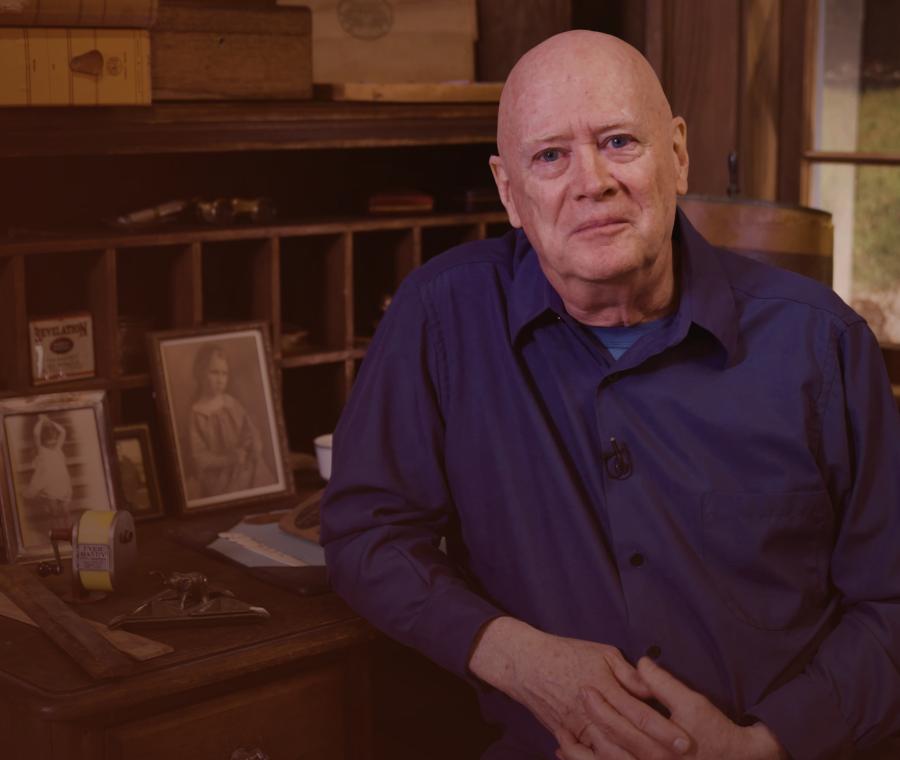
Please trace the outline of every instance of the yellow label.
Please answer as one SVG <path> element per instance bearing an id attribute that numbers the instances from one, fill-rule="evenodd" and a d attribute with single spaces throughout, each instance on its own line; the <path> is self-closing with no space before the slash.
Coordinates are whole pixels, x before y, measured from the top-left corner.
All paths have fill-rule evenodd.
<path id="1" fill-rule="evenodd" d="M 116 515 L 115 511 L 86 510 L 80 517 L 78 529 L 78 542 L 88 544 L 110 544 L 111 525 Z"/>
<path id="2" fill-rule="evenodd" d="M 108 571 L 79 571 L 79 579 L 83 588 L 89 591 L 104 591 L 108 592 L 113 590 L 111 575 Z"/>
<path id="3" fill-rule="evenodd" d="M 99 104 L 98 88 L 99 84 L 99 78 L 89 74 L 78 72 L 69 72 L 72 82 L 73 98 L 72 102 L 76 104 Z M 98 48 L 98 42 L 96 36 L 96 30 L 90 29 L 72 29 L 68 31 L 71 58 L 76 58 Z"/>
<path id="4" fill-rule="evenodd" d="M 74 550 L 78 552 L 81 560 L 87 555 L 92 561 L 81 561 L 79 565 L 91 569 L 79 569 L 79 579 L 84 589 L 96 591 L 112 591 L 112 578 L 110 570 L 111 556 L 112 525 L 116 515 L 116 511 L 99 511 L 87 510 L 79 518 L 77 541 L 79 545 Z"/>
<path id="5" fill-rule="evenodd" d="M 150 104 L 149 32 L 138 29 L 111 29 L 30 27 L 26 28 L 0 28 L 0 105 L 87 105 Z M 70 60 L 96 50 L 102 57 L 102 66 L 98 74 L 71 71 Z"/>
<path id="6" fill-rule="evenodd" d="M 46 29 L 46 45 L 44 65 L 49 90 L 47 100 L 51 104 L 64 105 L 71 102 L 69 67 L 70 60 L 67 35 L 64 29 Z"/>
<path id="7" fill-rule="evenodd" d="M 24 105 L 28 103 L 28 61 L 25 30 L 16 28 L 0 28 L 0 105 Z"/>

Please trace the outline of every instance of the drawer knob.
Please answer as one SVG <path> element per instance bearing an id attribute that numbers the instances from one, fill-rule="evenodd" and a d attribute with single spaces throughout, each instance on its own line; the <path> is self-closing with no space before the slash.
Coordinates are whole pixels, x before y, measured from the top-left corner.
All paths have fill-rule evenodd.
<path id="1" fill-rule="evenodd" d="M 257 748 L 246 748 L 243 747 L 235 749 L 229 760 L 270 760 L 268 755 L 261 749 Z"/>

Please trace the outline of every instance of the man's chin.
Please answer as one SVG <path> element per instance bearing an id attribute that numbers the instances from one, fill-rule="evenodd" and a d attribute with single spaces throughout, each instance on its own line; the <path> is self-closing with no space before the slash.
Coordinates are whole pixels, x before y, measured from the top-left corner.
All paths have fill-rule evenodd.
<path id="1" fill-rule="evenodd" d="M 587 251 L 581 251 L 573 260 L 573 273 L 581 279 L 596 282 L 615 281 L 628 278 L 636 273 L 641 269 L 642 261 L 637 252 L 628 249 L 624 250 L 620 248 L 601 250 L 594 247 Z"/>

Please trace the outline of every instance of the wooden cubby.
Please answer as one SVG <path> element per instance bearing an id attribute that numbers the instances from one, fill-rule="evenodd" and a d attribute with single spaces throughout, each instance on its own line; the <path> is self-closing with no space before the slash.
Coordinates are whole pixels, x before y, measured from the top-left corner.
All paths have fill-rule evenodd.
<path id="1" fill-rule="evenodd" d="M 24 282 L 24 303 L 6 302 L 5 349 L 19 358 L 12 373 L 7 365 L 2 396 L 50 392 L 63 388 L 106 388 L 116 424 L 150 421 L 154 415 L 146 355 L 139 364 L 123 362 L 119 333 L 123 324 L 145 332 L 210 324 L 262 320 L 270 325 L 274 362 L 281 371 L 282 393 L 292 450 L 312 451 L 312 436 L 333 429 L 380 315 L 380 300 L 391 295 L 404 277 L 425 259 L 457 243 L 484 237 L 487 226 L 502 223 L 502 213 L 489 212 L 361 219 L 266 226 L 202 229 L 67 238 L 64 244 L 35 241 L 8 242 L 1 245 L 0 287 L 12 294 L 16 281 Z M 31 382 L 27 339 L 28 319 L 69 311 L 90 311 L 95 329 L 96 378 L 36 387 Z M 282 335 L 304 334 L 301 344 L 283 347 Z"/>
<path id="2" fill-rule="evenodd" d="M 489 104 L 435 105 L 309 104 L 168 104 L 142 109 L 0 109 L 0 171 L 20 180 L 0 205 L 0 345 L 7 359 L 0 367 L 0 394 L 5 397 L 90 388 L 106 389 L 114 424 L 150 423 L 159 447 L 160 440 L 146 351 L 135 350 L 149 331 L 258 320 L 268 323 L 291 450 L 312 453 L 312 437 L 334 428 L 385 304 L 403 278 L 417 266 L 454 245 L 503 232 L 507 227 L 503 210 L 464 211 L 465 190 L 492 184 L 486 158 L 494 151 L 495 107 Z M 36 387 L 31 381 L 28 319 L 74 311 L 90 311 L 94 324 L 96 378 Z M 274 222 L 221 227 L 189 222 L 125 231 L 103 223 L 123 213 L 175 199 L 231 195 L 273 197 L 279 212 Z M 434 213 L 384 216 L 366 214 L 366 199 L 372 192 L 391 187 L 421 189 L 435 197 Z"/>

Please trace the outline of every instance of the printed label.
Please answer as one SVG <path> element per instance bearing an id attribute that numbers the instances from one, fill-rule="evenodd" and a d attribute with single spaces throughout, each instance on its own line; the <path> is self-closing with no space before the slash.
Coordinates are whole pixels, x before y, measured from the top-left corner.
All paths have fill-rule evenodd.
<path id="1" fill-rule="evenodd" d="M 106 571 L 110 570 L 110 555 L 109 546 L 105 544 L 79 544 L 77 548 L 77 563 L 79 570 L 88 571 Z"/>

